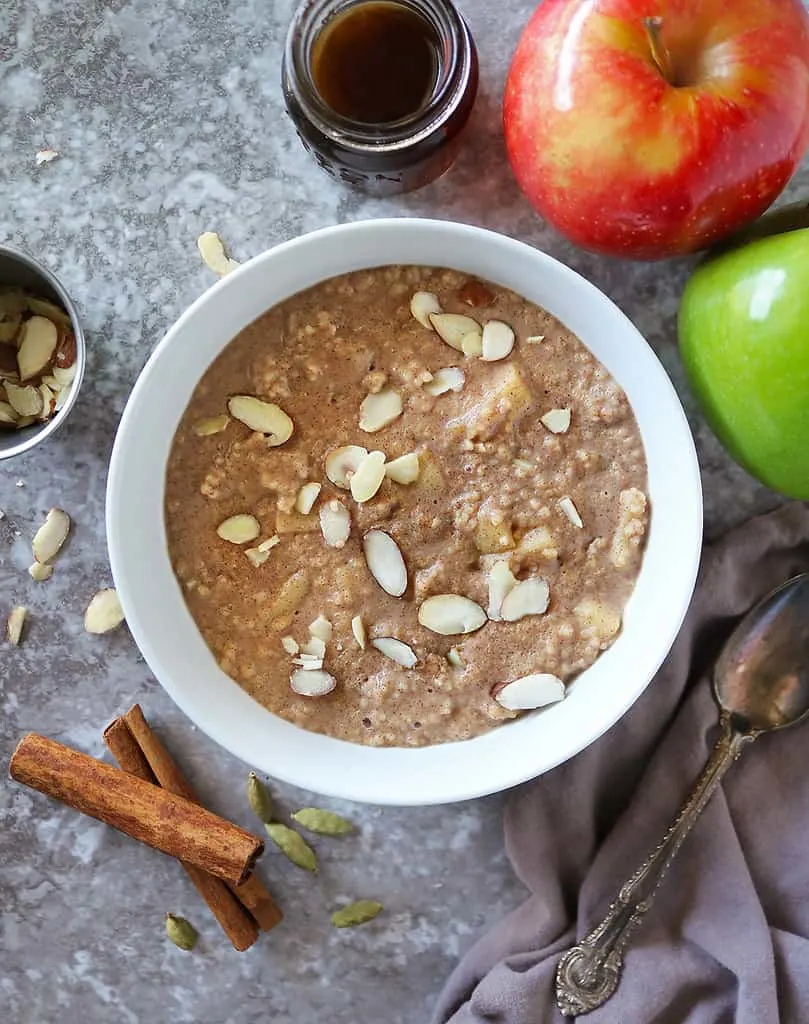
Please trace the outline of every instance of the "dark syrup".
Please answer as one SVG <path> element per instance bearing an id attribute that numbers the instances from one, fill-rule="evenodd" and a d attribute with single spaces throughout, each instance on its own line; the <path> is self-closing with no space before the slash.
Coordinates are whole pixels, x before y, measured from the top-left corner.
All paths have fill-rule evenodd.
<path id="1" fill-rule="evenodd" d="M 329 22 L 315 40 L 310 61 L 315 85 L 323 101 L 338 114 L 354 121 L 375 125 L 393 122 L 418 112 L 429 99 L 435 85 L 438 69 L 439 38 L 431 24 L 413 10 L 399 3 L 371 1 L 349 9 Z"/>

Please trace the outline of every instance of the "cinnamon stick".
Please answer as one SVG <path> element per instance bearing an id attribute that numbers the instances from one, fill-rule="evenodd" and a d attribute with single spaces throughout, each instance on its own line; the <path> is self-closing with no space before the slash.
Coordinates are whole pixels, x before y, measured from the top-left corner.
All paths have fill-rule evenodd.
<path id="1" fill-rule="evenodd" d="M 9 771 L 12 778 L 114 827 L 151 847 L 188 862 L 233 884 L 239 884 L 248 877 L 264 847 L 263 842 L 248 832 L 187 800 L 38 734 L 30 733 L 21 740 L 11 759 Z"/>
<path id="2" fill-rule="evenodd" d="M 239 899 L 224 882 L 191 864 L 183 861 L 182 865 L 194 886 L 213 914 L 225 934 L 236 950 L 243 951 L 251 947 L 258 939 L 258 925 Z M 143 780 L 154 784 L 156 780 L 147 760 L 124 719 L 118 717 L 104 730 L 103 737 L 107 746 L 123 770 Z M 249 885 L 254 876 L 242 884 Z"/>
<path id="3" fill-rule="evenodd" d="M 152 730 L 145 718 L 140 705 L 136 704 L 124 714 L 123 719 L 130 732 L 134 742 L 160 785 L 169 791 L 199 804 L 198 796 L 160 740 Z M 270 930 L 282 920 L 283 915 L 260 879 L 253 875 L 244 882 L 231 888 L 240 901 L 248 908 L 262 930 Z"/>

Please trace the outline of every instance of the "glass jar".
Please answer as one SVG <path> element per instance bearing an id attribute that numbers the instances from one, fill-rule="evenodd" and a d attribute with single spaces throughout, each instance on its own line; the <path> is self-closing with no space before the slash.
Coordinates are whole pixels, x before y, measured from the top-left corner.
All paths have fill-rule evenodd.
<path id="1" fill-rule="evenodd" d="M 282 81 L 286 105 L 303 145 L 327 173 L 347 184 L 375 195 L 388 195 L 417 189 L 445 173 L 457 154 L 461 131 L 468 119 L 477 93 L 478 75 L 477 52 L 467 24 L 449 0 L 345 0 L 304 0 L 295 13 L 287 36 L 282 69 Z M 344 115 L 326 103 L 316 85 L 313 69 L 313 54 L 322 32 L 353 9 L 395 6 L 423 19 L 434 43 L 435 69 L 432 87 L 417 109 L 395 120 L 373 124 Z"/>

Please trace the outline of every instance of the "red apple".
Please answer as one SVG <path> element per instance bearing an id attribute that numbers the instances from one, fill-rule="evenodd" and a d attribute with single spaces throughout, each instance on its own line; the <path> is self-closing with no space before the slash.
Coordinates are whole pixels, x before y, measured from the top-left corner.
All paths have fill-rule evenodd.
<path id="1" fill-rule="evenodd" d="M 510 69 L 504 99 L 504 128 L 509 158 L 521 188 L 542 216 L 575 244 L 604 253 L 643 259 L 659 258 L 706 247 L 759 215 L 780 193 L 800 161 L 809 140 L 809 17 L 800 0 L 544 0 L 525 28 Z"/>

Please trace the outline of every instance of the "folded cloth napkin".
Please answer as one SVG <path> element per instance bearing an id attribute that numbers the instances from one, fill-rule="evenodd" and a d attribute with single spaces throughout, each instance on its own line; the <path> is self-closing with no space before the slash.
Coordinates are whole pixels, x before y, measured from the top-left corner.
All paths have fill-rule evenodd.
<path id="1" fill-rule="evenodd" d="M 715 657 L 739 616 L 773 587 L 809 567 L 809 505 L 795 503 L 745 524 L 705 551 L 696 595 L 679 637 L 655 680 L 621 721 L 586 751 L 514 793 L 505 815 L 506 847 L 514 869 L 533 895 L 468 953 L 447 983 L 434 1017 L 436 1023 L 539 1024 L 564 1021 L 555 1004 L 554 975 L 559 956 L 601 920 L 621 885 L 660 840 L 705 763 L 718 734 L 718 711 L 708 684 Z M 590 1024 L 769 1024 L 809 1022 L 809 723 L 780 733 L 762 736 L 734 765 L 678 854 L 646 917 L 631 938 L 620 984 L 612 999 L 583 1018 Z"/>

